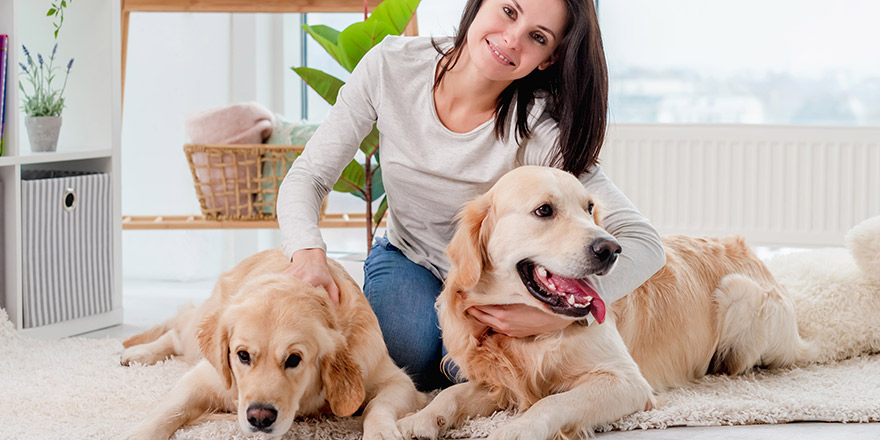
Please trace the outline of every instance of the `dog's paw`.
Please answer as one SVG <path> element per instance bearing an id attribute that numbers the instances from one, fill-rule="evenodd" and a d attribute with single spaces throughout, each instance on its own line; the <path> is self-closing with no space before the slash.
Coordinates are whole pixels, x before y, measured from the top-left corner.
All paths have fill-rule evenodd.
<path id="1" fill-rule="evenodd" d="M 441 430 L 446 428 L 446 422 L 444 418 L 440 416 L 436 417 L 427 413 L 426 411 L 421 411 L 405 417 L 398 421 L 397 424 L 399 431 L 405 439 L 432 440 L 437 439 Z"/>
<path id="2" fill-rule="evenodd" d="M 145 365 L 151 365 L 166 359 L 164 357 L 160 358 L 148 349 L 145 349 L 143 345 L 139 345 L 124 349 L 120 357 L 120 365 L 127 366 L 137 363 Z"/>
<path id="3" fill-rule="evenodd" d="M 521 420 L 515 420 L 502 426 L 491 433 L 488 437 L 489 440 L 533 440 L 548 439 L 553 437 L 546 427 L 543 423 L 530 423 Z"/>
<path id="4" fill-rule="evenodd" d="M 382 423 L 374 423 L 370 425 L 365 424 L 363 436 L 363 440 L 401 440 L 405 438 L 394 421 L 390 419 L 387 423 L 383 421 Z"/>

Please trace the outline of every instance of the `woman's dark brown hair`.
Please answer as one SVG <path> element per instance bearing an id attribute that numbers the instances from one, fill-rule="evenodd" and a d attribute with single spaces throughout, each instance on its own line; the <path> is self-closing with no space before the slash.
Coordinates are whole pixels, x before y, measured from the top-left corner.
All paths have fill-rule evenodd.
<path id="1" fill-rule="evenodd" d="M 548 92 L 549 107 L 559 129 L 558 147 L 555 160 L 564 170 L 579 175 L 598 162 L 598 155 L 604 140 L 607 118 L 608 96 L 608 81 L 607 68 L 594 0 L 563 0 L 567 10 L 567 21 L 564 35 L 555 52 L 557 59 L 552 65 L 543 71 L 537 69 L 525 77 L 513 82 L 499 96 L 495 114 L 495 135 L 500 139 L 506 135 L 512 116 L 511 109 L 516 98 L 515 133 L 519 142 L 530 137 L 527 107 L 538 91 Z M 452 47 L 443 51 L 435 41 L 434 47 L 445 56 L 434 85 L 435 90 L 448 70 L 454 67 L 465 47 L 467 32 L 484 0 L 469 0 L 465 7 Z"/>

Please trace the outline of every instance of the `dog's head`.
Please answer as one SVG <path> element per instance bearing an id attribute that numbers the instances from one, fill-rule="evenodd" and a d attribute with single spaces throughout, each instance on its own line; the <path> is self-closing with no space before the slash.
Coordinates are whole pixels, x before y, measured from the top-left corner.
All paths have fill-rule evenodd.
<path id="1" fill-rule="evenodd" d="M 528 166 L 518 168 L 506 174 L 485 194 L 467 204 L 459 216 L 457 230 L 447 249 L 451 264 L 445 290 L 465 295 L 466 306 L 489 304 L 524 303 L 544 307 L 554 313 L 576 319 L 592 314 L 600 324 L 605 318 L 605 305 L 590 277 L 603 275 L 611 270 L 621 249 L 617 241 L 598 224 L 599 208 L 576 177 L 555 168 Z"/>
<path id="2" fill-rule="evenodd" d="M 228 388 L 236 386 L 238 399 L 238 422 L 245 433 L 262 432 L 272 437 L 279 437 L 288 431 L 297 413 L 314 412 L 328 403 L 333 413 L 340 416 L 350 416 L 362 405 L 365 395 L 361 370 L 351 356 L 326 293 L 290 276 L 281 274 L 256 277 L 243 285 L 228 307 L 207 316 L 200 326 L 198 337 L 202 353 L 215 368 Z"/>

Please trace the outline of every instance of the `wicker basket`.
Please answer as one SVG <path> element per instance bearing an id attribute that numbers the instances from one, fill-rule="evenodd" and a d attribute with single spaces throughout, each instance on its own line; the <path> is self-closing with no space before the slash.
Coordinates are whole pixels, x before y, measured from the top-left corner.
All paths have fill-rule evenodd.
<path id="1" fill-rule="evenodd" d="M 287 146 L 260 144 L 220 145 L 208 145 L 186 144 L 184 149 L 192 174 L 195 188 L 202 212 L 206 219 L 215 220 L 276 220 L 275 206 L 278 189 L 292 163 L 303 150 L 304 146 Z M 320 210 L 323 218 L 326 206 L 326 198 Z"/>

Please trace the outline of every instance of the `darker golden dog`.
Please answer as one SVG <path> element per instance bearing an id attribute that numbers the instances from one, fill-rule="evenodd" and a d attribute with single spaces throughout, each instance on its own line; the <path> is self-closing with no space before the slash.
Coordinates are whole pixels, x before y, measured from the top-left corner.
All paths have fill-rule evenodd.
<path id="1" fill-rule="evenodd" d="M 815 349 L 800 338 L 791 299 L 741 239 L 704 239 L 673 237 L 664 240 L 667 264 L 640 288 L 612 304 L 606 304 L 597 289 L 599 277 L 610 271 L 621 249 L 615 239 L 602 228 L 601 207 L 573 175 L 551 168 L 521 167 L 507 174 L 487 193 L 466 206 L 448 250 L 452 266 L 437 305 L 444 342 L 451 358 L 468 381 L 443 390 L 425 409 L 398 422 L 406 437 L 434 439 L 445 429 L 471 417 L 511 408 L 521 411 L 521 416 L 492 433 L 490 438 L 536 440 L 589 434 L 593 428 L 653 405 L 652 391 L 684 384 L 713 370 L 737 374 L 756 365 L 782 367 L 814 359 Z M 514 338 L 492 332 L 465 312 L 470 306 L 525 303 L 577 321 L 561 331 L 527 338 Z M 588 325 L 584 319 L 590 314 L 594 322 Z"/>

